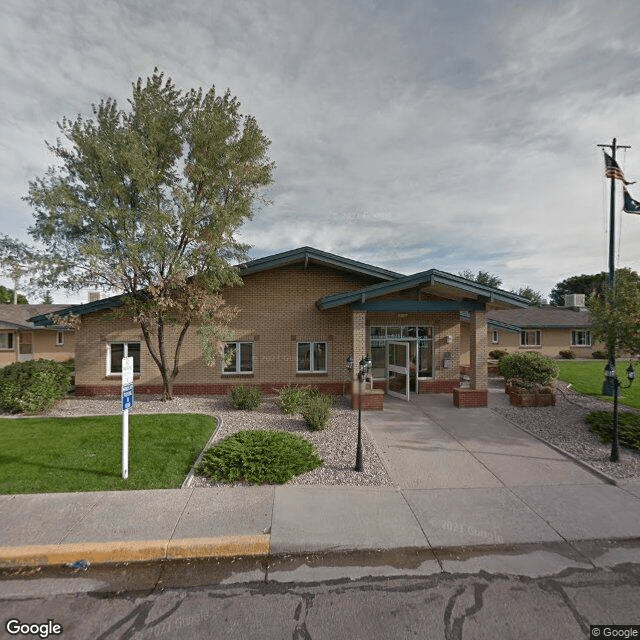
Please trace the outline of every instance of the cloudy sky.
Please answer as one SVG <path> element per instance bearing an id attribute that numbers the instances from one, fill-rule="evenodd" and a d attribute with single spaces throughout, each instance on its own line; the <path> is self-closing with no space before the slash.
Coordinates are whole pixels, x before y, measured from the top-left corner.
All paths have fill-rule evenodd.
<path id="1" fill-rule="evenodd" d="M 640 4 L 633 0 L 515 0 L 342 0 L 105 0 L 90 3 L 85 0 L 3 0 L 0 24 L 0 216 L 3 232 L 26 240 L 33 213 L 23 199 L 30 179 L 41 175 L 54 160 L 43 143 L 57 139 L 57 123 L 63 116 L 90 115 L 90 105 L 111 95 L 124 106 L 135 78 L 149 76 L 156 65 L 182 88 L 215 86 L 221 92 L 227 88 L 242 101 L 242 112 L 254 115 L 272 142 L 271 157 L 276 163 L 275 182 L 268 194 L 273 204 L 261 210 L 242 232 L 255 257 L 306 245 L 409 274 L 434 267 L 451 273 L 482 269 L 501 276 L 505 290 L 529 285 L 547 295 L 555 283 L 572 275 L 607 270 L 609 192 L 599 145 L 615 138 L 632 149 L 617 155 L 628 179 L 639 179 L 630 192 L 640 200 Z M 619 265 L 640 270 L 640 217 L 620 213 Z M 84 301 L 86 294 L 54 294 L 55 302 Z"/>

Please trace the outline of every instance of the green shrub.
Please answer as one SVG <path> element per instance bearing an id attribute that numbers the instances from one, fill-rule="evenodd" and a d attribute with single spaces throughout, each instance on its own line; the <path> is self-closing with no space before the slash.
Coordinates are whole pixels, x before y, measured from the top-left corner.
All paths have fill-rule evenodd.
<path id="1" fill-rule="evenodd" d="M 506 379 L 518 378 L 525 381 L 534 382 L 545 385 L 552 383 L 557 378 L 559 371 L 558 366 L 551 358 L 535 352 L 510 353 L 500 360 L 499 365 L 500 374 Z"/>
<path id="2" fill-rule="evenodd" d="M 640 415 L 630 412 L 620 412 L 618 418 L 619 443 L 629 448 L 640 450 Z M 613 426 L 613 411 L 603 410 L 590 412 L 584 419 L 589 424 L 590 430 L 598 435 L 602 441 L 606 443 L 611 442 Z"/>
<path id="3" fill-rule="evenodd" d="M 281 389 L 276 403 L 279 408 L 287 415 L 298 413 L 304 413 L 305 408 L 310 401 L 316 398 L 322 398 L 324 402 L 328 402 L 330 407 L 333 402 L 330 396 L 324 394 L 318 389 L 314 387 L 298 387 L 288 386 Z"/>
<path id="4" fill-rule="evenodd" d="M 35 413 L 48 410 L 54 405 L 56 401 L 64 397 L 69 389 L 71 376 L 71 372 L 65 364 L 49 360 L 32 360 L 8 365 L 0 369 L 0 408 L 11 413 Z"/>
<path id="5" fill-rule="evenodd" d="M 316 454 L 313 445 L 302 437 L 294 434 L 278 431 L 246 430 L 227 437 L 205 453 L 196 473 L 207 476 L 214 481 L 230 483 L 240 481 L 258 484 L 283 484 L 295 476 L 313 470 L 324 463 Z"/>
<path id="6" fill-rule="evenodd" d="M 330 409 L 333 402 L 330 396 L 322 394 L 317 394 L 308 399 L 303 409 L 303 416 L 310 430 L 315 431 L 324 429 L 328 424 L 330 416 Z"/>
<path id="7" fill-rule="evenodd" d="M 241 386 L 238 386 L 233 388 L 230 394 L 230 397 L 232 405 L 235 409 L 246 410 L 252 410 L 260 406 L 262 399 L 262 394 L 259 388 L 249 388 Z"/>
<path id="8" fill-rule="evenodd" d="M 564 359 L 573 359 L 576 357 L 574 352 L 571 350 L 563 350 L 559 351 L 559 356 Z"/>
<path id="9" fill-rule="evenodd" d="M 500 359 L 508 354 L 508 352 L 504 350 L 496 349 L 489 352 L 489 358 L 492 359 L 500 360 Z"/>
<path id="10" fill-rule="evenodd" d="M 596 350 L 592 352 L 592 357 L 595 359 L 604 359 L 604 360 L 608 359 L 608 353 L 604 350 Z"/>
<path id="11" fill-rule="evenodd" d="M 305 397 L 304 389 L 298 387 L 286 386 L 280 390 L 276 403 L 283 413 L 290 415 L 301 412 Z"/>

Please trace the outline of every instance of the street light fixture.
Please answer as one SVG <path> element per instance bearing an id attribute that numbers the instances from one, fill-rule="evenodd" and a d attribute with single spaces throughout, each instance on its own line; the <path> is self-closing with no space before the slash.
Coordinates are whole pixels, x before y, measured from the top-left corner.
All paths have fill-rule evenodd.
<path id="1" fill-rule="evenodd" d="M 613 385 L 614 393 L 613 430 L 612 428 L 612 446 L 610 460 L 614 462 L 619 462 L 619 439 L 618 416 L 618 397 L 620 388 L 629 388 L 635 379 L 635 371 L 631 362 L 627 370 L 627 377 L 629 384 L 624 387 L 621 386 L 621 383 L 617 376 L 616 370 L 612 363 L 608 362 L 605 368 L 605 378 L 609 380 Z"/>
<path id="2" fill-rule="evenodd" d="M 361 401 L 363 386 L 367 372 L 371 368 L 372 364 L 370 357 L 368 355 L 363 357 L 359 363 L 359 368 L 358 377 L 359 381 L 358 398 L 358 433 L 356 457 L 355 471 L 361 472 L 364 471 L 363 460 L 361 430 Z M 353 371 L 354 361 L 353 357 L 351 354 L 347 359 L 347 368 L 349 372 Z"/>

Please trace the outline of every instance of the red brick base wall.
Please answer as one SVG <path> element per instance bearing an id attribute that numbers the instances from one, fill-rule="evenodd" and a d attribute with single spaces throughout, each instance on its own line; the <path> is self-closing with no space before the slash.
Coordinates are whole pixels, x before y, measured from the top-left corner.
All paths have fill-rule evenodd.
<path id="1" fill-rule="evenodd" d="M 354 394 L 351 399 L 351 404 L 353 409 L 358 409 L 358 400 L 360 399 L 361 408 L 363 411 L 368 410 L 384 410 L 384 392 L 381 390 L 375 389 L 368 391 L 362 395 Z"/>
<path id="2" fill-rule="evenodd" d="M 172 387 L 175 396 L 188 395 L 210 395 L 215 396 L 228 395 L 237 384 L 177 384 Z M 122 387 L 116 385 L 100 386 L 82 385 L 75 388 L 75 395 L 79 397 L 98 396 L 120 396 Z M 346 389 L 342 382 L 336 383 L 321 383 L 310 385 L 299 385 L 302 386 L 311 386 L 331 395 L 342 395 Z M 135 393 L 139 395 L 162 395 L 162 387 L 158 385 L 135 385 Z M 259 387 L 264 395 L 277 395 L 278 390 L 288 385 L 280 383 L 271 384 L 263 383 L 259 385 L 246 384 L 247 387 Z"/>
<path id="3" fill-rule="evenodd" d="M 458 388 L 460 384 L 458 380 L 427 380 L 425 381 L 420 381 L 420 393 L 451 393 Z"/>
<path id="4" fill-rule="evenodd" d="M 488 390 L 461 389 L 457 389 L 454 389 L 453 394 L 454 405 L 459 408 L 472 407 L 485 407 L 488 403 Z"/>

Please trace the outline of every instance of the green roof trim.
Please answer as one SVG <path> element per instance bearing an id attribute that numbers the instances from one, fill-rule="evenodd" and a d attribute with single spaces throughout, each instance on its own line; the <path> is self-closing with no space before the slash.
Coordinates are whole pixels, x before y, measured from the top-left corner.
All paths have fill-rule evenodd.
<path id="1" fill-rule="evenodd" d="M 122 299 L 124 294 L 117 295 L 84 304 L 74 305 L 52 313 L 61 316 L 80 316 L 102 310 L 116 308 L 123 305 Z M 29 321 L 33 322 L 35 326 L 48 326 L 53 324 L 49 317 L 52 314 L 42 314 L 29 318 Z"/>
<path id="2" fill-rule="evenodd" d="M 316 303 L 319 309 L 329 309 L 357 302 L 364 303 L 370 299 L 428 284 L 439 284 L 458 289 L 467 294 L 477 295 L 491 302 L 500 302 L 519 307 L 528 307 L 530 302 L 521 296 L 480 284 L 448 273 L 433 269 L 407 276 L 401 276 L 390 282 L 380 283 L 354 291 L 326 296 Z"/>
<path id="3" fill-rule="evenodd" d="M 388 281 L 396 279 L 402 276 L 402 274 L 381 268 L 365 263 L 349 259 L 332 253 L 321 251 L 312 247 L 306 246 L 260 258 L 238 265 L 241 277 L 262 271 L 294 264 L 311 262 L 324 265 L 351 272 Z"/>

